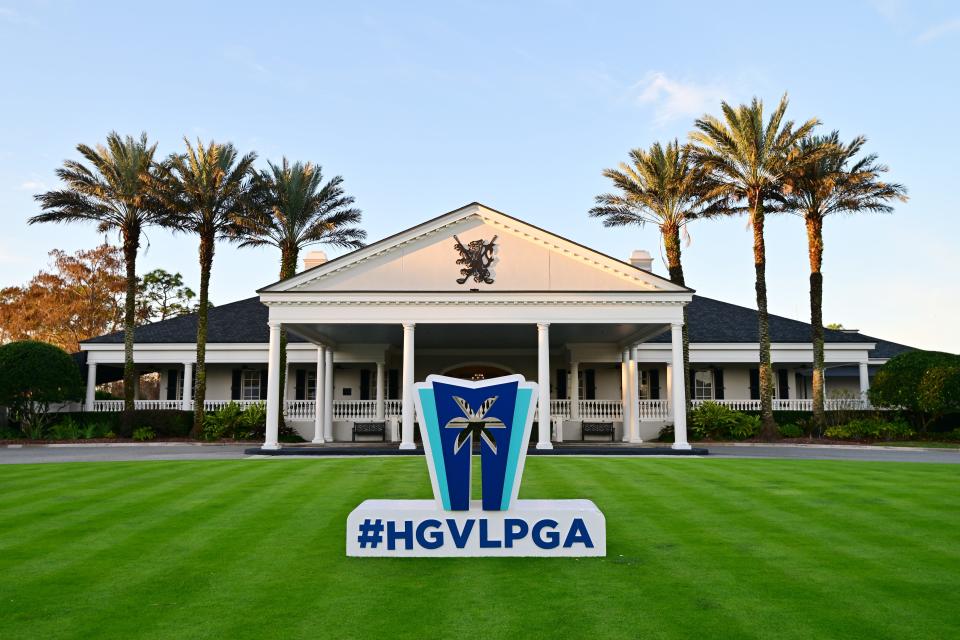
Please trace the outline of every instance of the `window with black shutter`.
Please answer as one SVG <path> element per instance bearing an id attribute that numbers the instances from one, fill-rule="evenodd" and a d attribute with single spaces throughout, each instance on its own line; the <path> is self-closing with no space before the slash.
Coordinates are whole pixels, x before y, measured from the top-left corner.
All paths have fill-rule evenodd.
<path id="1" fill-rule="evenodd" d="M 556 386 L 557 394 L 556 392 L 557 399 L 568 399 L 567 378 L 568 373 L 566 369 L 557 369 L 557 381 Z"/>
<path id="2" fill-rule="evenodd" d="M 659 369 L 652 369 L 648 372 L 650 388 L 650 399 L 660 399 L 660 384 Z"/>
<path id="3" fill-rule="evenodd" d="M 369 369 L 362 369 L 360 372 L 360 400 L 370 400 L 371 372 Z"/>
<path id="4" fill-rule="evenodd" d="M 596 399 L 595 369 L 586 369 L 584 373 L 585 393 L 584 395 L 586 400 L 591 400 Z"/>
<path id="5" fill-rule="evenodd" d="M 724 399 L 724 384 L 723 369 L 718 367 L 713 369 L 714 379 L 714 397 L 716 400 L 720 400 Z"/>
<path id="6" fill-rule="evenodd" d="M 234 369 L 232 372 L 231 395 L 231 400 L 241 400 L 242 369 Z"/>
<path id="7" fill-rule="evenodd" d="M 758 368 L 751 368 L 749 371 L 749 385 L 750 399 L 757 400 L 755 399 L 760 399 L 760 377 Z"/>
<path id="8" fill-rule="evenodd" d="M 168 370 L 167 380 L 166 399 L 169 400 L 174 400 L 178 399 L 178 386 L 179 372 L 175 369 Z"/>
<path id="9" fill-rule="evenodd" d="M 307 374 L 306 370 L 301 369 L 297 369 L 296 372 L 295 395 L 295 400 L 306 400 L 306 374 Z"/>
<path id="10" fill-rule="evenodd" d="M 780 369 L 777 371 L 778 377 L 778 397 L 781 399 L 789 399 L 788 372 L 786 369 Z"/>
<path id="11" fill-rule="evenodd" d="M 388 399 L 400 399 L 399 382 L 399 369 L 390 369 L 388 372 Z"/>

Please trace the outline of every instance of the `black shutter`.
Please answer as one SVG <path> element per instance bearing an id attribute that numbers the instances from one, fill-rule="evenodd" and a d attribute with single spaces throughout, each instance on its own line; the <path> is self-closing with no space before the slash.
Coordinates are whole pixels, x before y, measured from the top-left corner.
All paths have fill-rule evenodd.
<path id="1" fill-rule="evenodd" d="M 370 400 L 371 371 L 367 369 L 362 369 L 360 372 L 360 400 Z"/>
<path id="2" fill-rule="evenodd" d="M 268 370 L 265 369 L 260 371 L 260 400 L 266 400 L 267 398 L 268 374 Z"/>
<path id="3" fill-rule="evenodd" d="M 296 372 L 295 395 L 295 400 L 306 400 L 306 370 L 301 369 L 297 369 Z"/>
<path id="4" fill-rule="evenodd" d="M 585 399 L 590 400 L 596 399 L 595 370 L 593 369 L 586 369 L 584 373 Z"/>
<path id="5" fill-rule="evenodd" d="M 659 369 L 651 369 L 648 373 L 649 379 L 650 395 L 650 399 L 660 399 L 660 386 Z"/>
<path id="6" fill-rule="evenodd" d="M 777 373 L 778 375 L 779 397 L 781 399 L 789 399 L 788 372 L 786 369 L 778 369 Z"/>
<path id="7" fill-rule="evenodd" d="M 718 400 L 724 399 L 724 384 L 723 369 L 718 367 L 713 369 L 714 383 L 714 398 Z"/>
<path id="8" fill-rule="evenodd" d="M 399 369 L 390 369 L 388 372 L 388 399 L 400 399 L 399 382 Z"/>
<path id="9" fill-rule="evenodd" d="M 760 377 L 758 368 L 751 368 L 749 371 L 749 385 L 750 399 L 755 400 L 760 398 Z"/>
<path id="10" fill-rule="evenodd" d="M 241 398 L 242 370 L 238 369 L 234 369 L 232 372 L 231 395 L 231 400 L 238 400 Z"/>
<path id="11" fill-rule="evenodd" d="M 568 399 L 567 377 L 568 373 L 566 369 L 557 369 L 557 399 Z"/>
<path id="12" fill-rule="evenodd" d="M 177 400 L 178 380 L 178 371 L 175 369 L 168 370 L 167 382 L 166 399 L 169 400 Z"/>
<path id="13" fill-rule="evenodd" d="M 696 370 L 692 368 L 688 370 L 688 374 L 685 380 L 686 387 L 685 394 L 688 389 L 690 398 L 696 398 Z"/>

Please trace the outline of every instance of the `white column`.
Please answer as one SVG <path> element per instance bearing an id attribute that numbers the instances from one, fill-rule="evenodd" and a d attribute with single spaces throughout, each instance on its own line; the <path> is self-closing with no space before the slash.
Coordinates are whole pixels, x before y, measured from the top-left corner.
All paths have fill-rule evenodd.
<path id="1" fill-rule="evenodd" d="M 549 354 L 549 323 L 537 323 L 538 337 L 538 377 L 539 395 L 538 418 L 538 436 L 537 449 L 553 449 L 550 439 L 551 424 L 550 403 L 550 377 Z"/>
<path id="2" fill-rule="evenodd" d="M 625 419 L 623 427 L 622 440 L 625 443 L 630 441 L 635 416 L 634 412 L 638 409 L 633 400 L 638 396 L 638 390 L 636 384 L 635 374 L 636 368 L 633 359 L 633 353 L 632 346 L 624 351 L 622 355 L 623 361 L 623 372 L 626 376 L 625 383 L 626 392 L 623 397 L 625 405 Z"/>
<path id="3" fill-rule="evenodd" d="M 325 349 L 324 362 L 324 396 L 323 401 L 324 405 L 323 428 L 325 440 L 328 442 L 334 442 L 333 425 L 333 409 L 334 387 L 334 351 L 332 346 L 327 345 Z"/>
<path id="4" fill-rule="evenodd" d="M 631 414 L 629 440 L 632 443 L 638 443 L 642 442 L 640 435 L 640 412 L 639 395 L 640 389 L 639 368 L 639 350 L 636 344 L 630 350 L 631 403 Z"/>
<path id="5" fill-rule="evenodd" d="M 672 366 L 668 363 L 666 366 L 666 394 L 665 398 L 672 402 Z M 672 414 L 672 408 L 671 411 Z"/>
<path id="6" fill-rule="evenodd" d="M 570 379 L 568 386 L 569 391 L 568 394 L 570 401 L 570 416 L 571 420 L 580 420 L 579 393 L 579 362 L 572 360 L 569 373 Z"/>
<path id="7" fill-rule="evenodd" d="M 630 360 L 630 350 L 624 349 L 621 353 L 621 388 L 622 434 L 622 440 L 627 442 L 629 435 L 632 404 L 630 400 L 631 395 L 630 386 L 629 366 Z"/>
<path id="8" fill-rule="evenodd" d="M 193 372 L 193 363 L 189 362 L 183 363 L 182 405 L 181 407 L 183 411 L 190 411 L 192 408 L 192 394 Z"/>
<path id="9" fill-rule="evenodd" d="M 859 363 L 859 372 L 860 392 L 861 398 L 864 403 L 868 402 L 868 392 L 870 388 L 869 371 L 869 363 L 865 361 Z"/>
<path id="10" fill-rule="evenodd" d="M 414 349 L 415 323 L 403 323 L 402 386 L 402 406 L 401 410 L 402 420 L 400 449 L 407 450 L 416 449 L 414 433 L 415 412 L 413 391 L 414 379 Z"/>
<path id="11" fill-rule="evenodd" d="M 670 370 L 669 380 L 671 396 L 671 407 L 674 421 L 675 441 L 672 448 L 687 450 L 691 448 L 687 440 L 686 415 L 684 384 L 684 378 L 682 328 L 682 323 L 671 323 L 672 364 Z"/>
<path id="12" fill-rule="evenodd" d="M 88 367 L 85 400 L 85 411 L 94 411 L 96 380 L 97 363 L 88 363 L 87 368 Z"/>
<path id="13" fill-rule="evenodd" d="M 312 443 L 321 444 L 325 442 L 324 435 L 324 426 L 323 422 L 324 411 L 325 383 L 324 379 L 325 367 L 325 347 L 321 344 L 317 349 L 317 356 L 315 386 L 315 431 Z"/>
<path id="14" fill-rule="evenodd" d="M 376 362 L 376 420 L 380 421 L 384 420 L 385 412 L 385 391 L 384 382 L 385 364 L 382 362 Z"/>
<path id="15" fill-rule="evenodd" d="M 279 425 L 280 374 L 280 340 L 281 324 L 271 322 L 269 326 L 268 375 L 266 406 L 266 418 L 265 439 L 262 449 L 275 450 L 281 448 L 278 441 Z"/>

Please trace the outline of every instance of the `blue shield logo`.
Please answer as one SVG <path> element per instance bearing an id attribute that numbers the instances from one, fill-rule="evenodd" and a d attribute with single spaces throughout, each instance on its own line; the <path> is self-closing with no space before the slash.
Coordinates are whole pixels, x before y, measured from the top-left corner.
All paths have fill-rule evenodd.
<path id="1" fill-rule="evenodd" d="M 516 498 L 526 456 L 537 396 L 537 384 L 525 381 L 520 374 L 473 382 L 431 374 L 426 381 L 415 385 L 415 403 L 435 497 L 445 510 L 469 510 L 471 497 L 471 458 L 474 447 L 479 448 L 481 462 L 483 510 L 507 510 Z"/>

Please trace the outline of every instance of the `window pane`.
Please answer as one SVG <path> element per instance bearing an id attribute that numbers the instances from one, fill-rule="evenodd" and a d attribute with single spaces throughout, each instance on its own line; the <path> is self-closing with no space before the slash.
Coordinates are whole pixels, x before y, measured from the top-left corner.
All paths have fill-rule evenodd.
<path id="1" fill-rule="evenodd" d="M 695 372 L 694 377 L 694 398 L 700 400 L 713 400 L 713 374 L 711 370 L 700 370 Z"/>
<path id="2" fill-rule="evenodd" d="M 260 400 L 260 392 L 261 372 L 256 370 L 244 370 L 242 373 L 241 396 L 241 400 Z"/>

